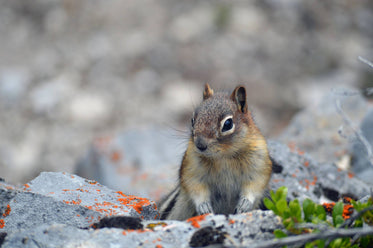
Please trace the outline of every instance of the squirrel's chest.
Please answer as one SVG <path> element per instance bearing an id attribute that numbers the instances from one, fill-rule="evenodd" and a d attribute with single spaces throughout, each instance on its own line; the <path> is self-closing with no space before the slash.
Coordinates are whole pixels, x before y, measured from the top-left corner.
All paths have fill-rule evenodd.
<path id="1" fill-rule="evenodd" d="M 250 165 L 247 163 L 243 163 L 239 161 L 233 160 L 227 160 L 224 159 L 216 161 L 212 164 L 204 166 L 206 175 L 207 183 L 212 187 L 221 187 L 234 190 L 236 187 L 232 186 L 234 185 L 240 187 L 241 184 L 249 180 L 250 180 Z"/>
<path id="2" fill-rule="evenodd" d="M 236 206 L 240 196 L 243 184 L 250 180 L 250 176 L 248 174 L 248 170 L 242 167 L 242 165 L 235 165 L 234 164 L 232 168 L 232 163 L 228 163 L 223 160 L 214 166 L 219 166 L 212 169 L 209 174 L 207 181 L 208 187 L 210 191 L 210 199 L 215 213 L 219 213 L 223 214 L 232 213 Z"/>

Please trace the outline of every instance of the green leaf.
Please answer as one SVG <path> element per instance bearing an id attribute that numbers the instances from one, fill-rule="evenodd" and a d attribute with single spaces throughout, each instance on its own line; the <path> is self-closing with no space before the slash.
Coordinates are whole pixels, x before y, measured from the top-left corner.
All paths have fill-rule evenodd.
<path id="1" fill-rule="evenodd" d="M 315 203 L 309 199 L 305 199 L 303 202 L 303 206 L 304 218 L 306 222 L 310 222 L 312 221 L 312 217 L 315 209 Z"/>
<path id="2" fill-rule="evenodd" d="M 351 203 L 356 211 L 360 211 L 361 209 L 360 208 L 360 204 L 362 203 L 358 202 L 357 202 L 353 200 L 351 200 Z"/>
<path id="3" fill-rule="evenodd" d="M 294 221 L 290 218 L 285 219 L 283 220 L 283 224 L 287 230 L 289 230 L 293 232 L 295 230 L 292 230 L 294 226 Z"/>
<path id="4" fill-rule="evenodd" d="M 278 238 L 282 238 L 287 237 L 287 234 L 282 231 L 283 230 L 278 229 L 277 228 L 274 232 L 275 237 Z"/>
<path id="5" fill-rule="evenodd" d="M 342 242 L 342 239 L 340 238 L 333 240 L 330 245 L 330 246 L 334 248 L 334 247 L 337 248 L 338 247 L 339 248 L 343 246 L 341 246 Z"/>
<path id="6" fill-rule="evenodd" d="M 342 223 L 343 225 L 344 219 L 343 217 L 338 215 L 338 216 L 335 217 L 335 219 L 334 226 L 337 227 L 339 227 Z"/>
<path id="7" fill-rule="evenodd" d="M 298 200 L 296 199 L 294 200 L 289 203 L 290 215 L 295 218 L 298 222 L 301 222 L 302 218 L 302 211 Z"/>
<path id="8" fill-rule="evenodd" d="M 324 248 L 325 246 L 325 242 L 327 241 L 323 240 L 319 240 L 318 245 L 317 247 L 320 248 Z"/>
<path id="9" fill-rule="evenodd" d="M 314 242 L 310 243 L 305 244 L 304 248 L 305 247 L 306 248 L 313 248 L 314 246 Z"/>
<path id="10" fill-rule="evenodd" d="M 275 194 L 274 197 L 275 202 L 282 200 L 285 200 L 286 201 L 287 192 L 287 188 L 284 186 L 283 186 L 279 188 L 278 189 Z"/>
<path id="11" fill-rule="evenodd" d="M 270 197 L 272 201 L 275 201 L 275 193 L 272 189 L 270 192 Z"/>
<path id="12" fill-rule="evenodd" d="M 291 218 L 292 217 L 290 211 L 290 210 L 287 206 L 287 209 L 283 212 L 282 216 L 283 214 L 283 218 Z"/>
<path id="13" fill-rule="evenodd" d="M 264 201 L 264 204 L 268 209 L 274 211 L 277 215 L 277 210 L 273 202 L 273 201 L 268 198 L 264 198 L 263 203 Z"/>
<path id="14" fill-rule="evenodd" d="M 315 241 L 305 244 L 305 248 L 311 248 L 318 247 L 323 248 L 325 246 L 325 242 L 323 242 L 320 240 L 315 240 Z"/>
<path id="15" fill-rule="evenodd" d="M 281 199 L 286 201 L 287 197 L 288 189 L 284 186 L 282 186 L 281 189 Z"/>
<path id="16" fill-rule="evenodd" d="M 286 200 L 282 199 L 276 202 L 276 207 L 278 211 L 280 214 L 280 215 L 284 216 L 283 215 L 286 210 L 288 210 L 288 206 Z"/>
<path id="17" fill-rule="evenodd" d="M 343 212 L 343 210 L 344 206 L 342 202 L 337 202 L 339 203 L 336 203 L 333 209 L 332 216 L 333 221 L 333 225 L 336 227 L 344 222 L 344 220 L 342 216 Z"/>
<path id="18" fill-rule="evenodd" d="M 325 209 L 322 205 L 318 205 L 317 204 L 316 209 L 317 218 L 323 221 L 327 220 L 326 219 L 326 213 Z"/>

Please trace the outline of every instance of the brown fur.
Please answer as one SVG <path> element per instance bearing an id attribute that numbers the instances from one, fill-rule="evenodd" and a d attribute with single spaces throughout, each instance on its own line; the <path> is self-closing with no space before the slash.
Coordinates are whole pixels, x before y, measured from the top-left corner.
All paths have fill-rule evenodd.
<path id="1" fill-rule="evenodd" d="M 246 212 L 256 208 L 264 193 L 267 188 L 272 169 L 272 164 L 268 153 L 266 141 L 254 122 L 251 113 L 248 109 L 246 98 L 246 89 L 242 86 L 237 86 L 231 95 L 219 92 L 214 94 L 213 90 L 206 84 L 201 105 L 196 108 L 193 118 L 192 133 L 179 172 L 179 184 L 173 195 L 174 199 L 164 200 L 165 204 L 160 207 L 161 212 L 168 208 L 168 213 L 161 213 L 168 219 L 185 219 L 195 215 L 207 213 L 228 214 Z M 232 120 L 232 125 L 227 124 L 227 130 L 223 130 L 228 119 Z M 170 206 L 171 201 L 174 205 Z"/>

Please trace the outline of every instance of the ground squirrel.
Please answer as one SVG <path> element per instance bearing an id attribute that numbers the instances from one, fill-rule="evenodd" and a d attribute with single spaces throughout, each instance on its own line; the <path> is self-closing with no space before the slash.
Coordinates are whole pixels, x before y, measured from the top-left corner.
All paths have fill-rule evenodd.
<path id="1" fill-rule="evenodd" d="M 248 108 L 247 104 L 245 87 L 241 86 L 236 87 L 231 95 L 221 92 L 215 93 L 207 83 L 203 93 L 203 102 L 195 109 L 191 122 L 191 134 L 186 152 L 185 152 L 179 172 L 179 184 L 160 204 L 161 219 L 167 219 L 184 220 L 193 216 L 209 213 L 222 214 L 230 214 L 247 212 L 257 207 L 267 189 L 272 170 L 272 163 L 268 153 L 266 141 L 256 125 Z"/>

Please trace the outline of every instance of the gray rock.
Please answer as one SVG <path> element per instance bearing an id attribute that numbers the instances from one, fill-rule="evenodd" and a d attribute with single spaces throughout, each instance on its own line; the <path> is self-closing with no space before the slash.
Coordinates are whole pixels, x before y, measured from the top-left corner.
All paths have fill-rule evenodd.
<path id="1" fill-rule="evenodd" d="M 28 85 L 29 85 L 31 80 L 28 72 L 21 68 L 0 68 L 0 100 L 3 104 L 12 106 L 17 104 L 20 102 L 20 98 L 24 96 L 27 90 Z"/>
<path id="2" fill-rule="evenodd" d="M 286 146 L 276 141 L 269 141 L 268 145 L 272 159 L 283 168 L 281 173 L 273 173 L 270 184 L 272 189 L 276 189 L 282 186 L 288 187 L 288 196 L 290 200 L 297 199 L 301 202 L 307 197 L 316 202 L 322 203 L 326 201 L 336 201 L 344 196 L 349 196 L 357 200 L 366 195 L 369 194 L 371 185 L 366 184 L 348 172 L 338 169 L 334 164 L 328 163 L 320 163 L 314 160 L 310 155 L 298 150 L 293 150 Z"/>
<path id="3" fill-rule="evenodd" d="M 222 215 L 209 215 L 184 222 L 176 221 L 166 221 L 152 229 L 146 228 L 143 231 L 135 230 L 124 231 L 116 228 L 111 228 L 82 230 L 65 224 L 41 225 L 31 230 L 16 232 L 7 236 L 2 248 L 13 247 L 83 247 L 111 247 L 115 246 L 122 247 L 154 247 L 157 245 L 162 245 L 162 247 L 188 247 L 192 239 L 196 242 L 200 241 L 194 235 L 197 231 L 210 226 L 212 230 L 217 230 L 222 233 L 226 232 L 230 238 L 223 239 L 224 245 L 248 245 L 255 242 L 274 238 L 273 230 L 277 228 L 282 228 L 281 220 L 270 211 L 264 211 L 258 210 L 250 213 L 226 217 Z M 159 223 L 154 221 L 143 221 L 146 227 Z"/>
<path id="4" fill-rule="evenodd" d="M 94 181 L 87 180 L 74 175 L 63 173 L 45 172 L 24 186 L 24 191 L 20 191 L 8 202 L 10 209 L 9 215 L 4 218 L 5 225 L 3 230 L 13 232 L 20 229 L 29 229 L 44 223 L 51 224 L 57 223 L 70 225 L 83 228 L 99 221 L 102 217 L 114 215 L 120 215 L 138 217 L 144 219 L 155 219 L 158 215 L 156 208 L 155 203 L 147 199 L 128 195 L 128 196 L 119 191 L 114 191 Z"/>
<path id="5" fill-rule="evenodd" d="M 32 229 L 26 230 L 21 230 L 7 235 L 6 240 L 2 247 L 27 247 L 31 248 L 42 247 L 66 247 L 68 244 L 72 247 L 76 247 L 89 237 L 89 232 L 72 226 L 60 224 L 41 224 L 43 225 L 36 226 Z"/>
<path id="6" fill-rule="evenodd" d="M 144 200 L 131 204 L 130 200 L 135 200 L 135 197 L 126 197 L 120 192 L 111 190 L 96 182 L 65 173 L 43 173 L 24 186 L 24 190 L 17 190 L 15 196 L 6 194 L 11 210 L 8 216 L 4 217 L 5 227 L 1 230 L 7 232 L 3 247 L 107 247 L 111 246 L 126 247 L 154 247 L 158 245 L 165 247 L 188 247 L 192 244 L 197 246 L 218 244 L 232 246 L 252 246 L 274 238 L 273 230 L 283 228 L 281 219 L 271 211 L 256 210 L 238 215 L 211 215 L 199 216 L 183 221 L 156 221 L 157 213 L 152 203 Z M 369 186 L 355 178 L 351 178 L 347 172 L 340 171 L 332 164 L 318 163 L 310 155 L 292 149 L 276 141 L 267 141 L 271 156 L 281 170 L 276 170 L 271 181 L 271 188 L 276 189 L 284 184 L 289 190 L 289 200 L 297 198 L 301 202 L 308 197 L 320 203 L 324 200 L 339 200 L 333 199 L 346 195 L 359 199 L 369 193 Z M 144 230 L 124 230 L 116 228 L 88 229 L 82 229 L 97 221 L 104 216 L 123 215 L 139 217 L 143 218 Z M 119 205 L 126 202 L 126 206 Z"/>
<path id="7" fill-rule="evenodd" d="M 95 180 L 109 187 L 116 189 L 126 189 L 126 192 L 132 194 L 150 198 L 155 200 L 159 200 L 162 194 L 166 192 L 173 187 L 178 169 L 184 150 L 183 145 L 180 145 L 181 141 L 171 136 L 176 134 L 171 130 L 161 131 L 162 127 L 153 127 L 145 129 L 131 130 L 112 138 L 102 138 L 95 141 L 83 159 L 78 163 L 76 171 L 78 175 Z"/>
<path id="8" fill-rule="evenodd" d="M 334 163 L 340 160 L 343 156 L 348 154 L 347 148 L 350 143 L 355 137 L 351 128 L 344 121 L 342 117 L 338 112 L 336 108 L 336 101 L 340 101 L 343 110 L 353 123 L 360 123 L 361 120 L 371 107 L 359 92 L 354 89 L 334 89 L 327 93 L 321 98 L 320 102 L 316 103 L 301 111 L 295 116 L 289 125 L 280 136 L 279 140 L 291 146 L 295 150 L 306 151 L 320 162 Z"/>
<path id="9" fill-rule="evenodd" d="M 18 188 L 5 182 L 0 179 L 0 213 L 5 213 L 5 212 L 8 207 L 10 200 L 14 198 L 19 190 Z"/>
<path id="10" fill-rule="evenodd" d="M 11 210 L 9 215 L 4 218 L 5 224 L 3 231 L 10 232 L 15 232 L 21 229 L 31 229 L 44 224 L 54 224 L 56 223 L 67 224 L 78 227 L 87 227 L 94 222 L 96 222 L 103 216 L 100 212 L 94 211 L 78 205 L 68 205 L 62 201 L 58 201 L 50 197 L 45 196 L 29 192 L 20 193 L 10 201 L 9 205 Z"/>
<path id="11" fill-rule="evenodd" d="M 354 172 L 357 176 L 363 180 L 368 183 L 372 183 L 373 173 L 373 154 L 370 155 L 370 159 L 368 156 L 369 152 L 364 144 L 360 140 L 356 140 L 350 148 L 352 155 L 352 168 Z M 362 122 L 360 126 L 361 133 L 365 137 L 366 141 L 370 146 L 370 153 L 373 152 L 372 146 L 373 148 L 373 109 L 367 113 Z"/>

